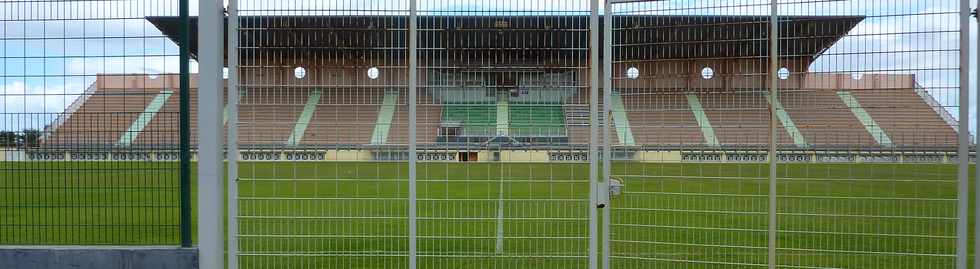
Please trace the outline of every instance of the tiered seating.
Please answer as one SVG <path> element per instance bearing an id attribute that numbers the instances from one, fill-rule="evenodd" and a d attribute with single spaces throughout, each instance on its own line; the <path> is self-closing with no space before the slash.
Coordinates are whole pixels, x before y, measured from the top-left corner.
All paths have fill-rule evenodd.
<path id="1" fill-rule="evenodd" d="M 421 93 L 416 96 L 418 104 L 416 108 L 417 129 L 416 133 L 417 137 L 417 142 L 421 144 L 431 144 L 436 142 L 439 127 L 442 121 L 442 105 L 429 94 Z M 388 144 L 394 144 L 403 145 L 408 143 L 408 117 L 407 94 L 403 91 L 399 98 L 399 104 L 396 109 L 392 127 L 389 134 Z"/>
<path id="2" fill-rule="evenodd" d="M 566 99 L 563 107 L 567 132 L 568 140 L 570 144 L 585 144 L 589 143 L 590 135 L 589 100 L 589 89 L 580 89 L 571 97 Z"/>
<path id="3" fill-rule="evenodd" d="M 309 90 L 303 89 L 273 89 L 246 89 L 244 97 L 240 99 L 239 114 L 239 135 L 240 143 L 252 145 L 282 145 L 287 141 L 303 108 L 309 94 Z"/>
<path id="4" fill-rule="evenodd" d="M 443 108 L 443 120 L 447 122 L 456 122 L 461 124 L 463 136 L 494 136 L 496 133 L 496 106 L 492 104 L 470 103 L 446 103 Z"/>
<path id="5" fill-rule="evenodd" d="M 784 90 L 779 95 L 780 101 L 795 123 L 797 127 L 811 145 L 820 146 L 830 146 L 834 145 L 841 146 L 857 145 L 872 146 L 877 144 L 874 138 L 869 134 L 847 106 L 843 103 L 834 90 Z"/>
<path id="6" fill-rule="evenodd" d="M 67 119 L 56 131 L 42 141 L 47 145 L 114 145 L 156 95 L 161 91 L 156 89 L 139 89 L 125 88 L 123 84 L 118 87 L 97 89 L 79 109 L 71 115 L 66 115 Z"/>
<path id="7" fill-rule="evenodd" d="M 324 90 L 313 117 L 300 144 L 309 145 L 342 144 L 369 144 L 376 124 L 379 110 L 384 98 L 384 89 L 376 88 L 369 89 L 330 89 Z M 305 101 L 299 105 L 298 111 L 294 112 L 294 117 L 290 124 L 290 131 L 302 109 L 302 105 Z M 278 143 L 283 143 L 285 138 Z M 287 138 L 290 133 L 286 133 Z"/>
<path id="8" fill-rule="evenodd" d="M 337 145 L 363 145 L 371 143 L 385 95 L 385 88 L 333 89 L 295 88 L 246 88 L 239 107 L 239 143 L 246 145 L 284 145 L 293 131 L 312 91 L 319 90 L 322 94 L 300 144 L 310 147 Z M 47 146 L 113 146 L 153 99 L 165 89 L 175 93 L 136 138 L 134 147 L 170 146 L 178 144 L 179 102 L 175 76 L 164 75 L 155 80 L 137 76 L 100 76 L 88 98 L 72 115 L 66 115 L 41 142 Z M 956 145 L 956 132 L 931 105 L 934 101 L 923 99 L 915 90 L 897 88 L 870 90 L 848 89 L 897 146 L 935 147 Z M 837 94 L 838 89 L 818 83 L 823 80 L 813 79 L 812 89 L 782 89 L 780 101 L 809 145 L 816 147 L 877 147 L 877 143 Z M 620 89 L 618 96 L 624 107 L 636 145 L 679 146 L 705 144 L 705 138 L 683 90 Z M 696 93 L 721 145 L 764 145 L 768 143 L 769 107 L 762 90 L 707 90 Z M 568 143 L 585 144 L 589 142 L 588 89 L 579 89 L 576 95 L 566 97 L 562 104 L 509 103 L 509 133 L 515 137 L 568 137 Z M 418 142 L 424 144 L 436 143 L 439 126 L 450 121 L 461 124 L 464 136 L 495 136 L 497 128 L 497 103 L 445 103 L 422 91 L 418 97 Z M 401 89 L 385 144 L 406 144 L 408 140 L 407 92 Z M 192 87 L 190 112 L 192 143 L 196 143 L 197 93 Z M 777 132 L 782 145 L 794 144 L 784 128 Z M 561 139 L 539 143 L 555 144 L 566 143 Z M 613 137 L 619 137 L 618 131 L 613 129 Z"/>
<path id="9" fill-rule="evenodd" d="M 769 105 L 762 90 L 754 90 L 750 91 L 710 92 L 696 94 L 701 102 L 719 140 L 722 145 L 763 145 L 769 143 L 769 130 L 770 118 Z M 777 132 L 779 144 L 793 144 L 793 140 L 789 136 L 783 126 L 779 124 L 780 128 Z"/>
<path id="10" fill-rule="evenodd" d="M 957 142 L 957 134 L 914 90 L 910 89 L 854 90 L 850 91 L 858 100 L 862 106 L 885 131 L 891 139 L 893 144 L 900 146 L 955 146 Z"/>
<path id="11" fill-rule="evenodd" d="M 704 144 L 705 141 L 698 124 L 687 102 L 684 93 L 677 91 L 622 90 L 620 95 L 623 100 L 632 131 L 637 144 L 648 145 L 687 145 Z"/>
<path id="12" fill-rule="evenodd" d="M 510 126 L 509 131 L 511 136 L 553 137 L 565 136 L 565 119 L 564 112 L 560 104 L 511 104 L 509 108 Z"/>
<path id="13" fill-rule="evenodd" d="M 164 106 L 154 117 L 143 131 L 138 135 L 134 144 L 142 146 L 156 146 L 175 145 L 179 143 L 179 112 L 180 90 L 173 89 L 174 94 L 169 98 Z M 197 89 L 193 87 L 190 91 L 189 100 L 190 133 L 191 143 L 195 144 L 197 140 L 197 110 L 198 106 L 197 99 Z"/>

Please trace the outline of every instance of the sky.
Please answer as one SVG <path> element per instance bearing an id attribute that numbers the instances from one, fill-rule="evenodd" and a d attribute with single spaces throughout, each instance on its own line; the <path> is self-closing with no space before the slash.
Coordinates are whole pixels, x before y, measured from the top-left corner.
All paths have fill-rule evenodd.
<path id="1" fill-rule="evenodd" d="M 143 18 L 147 16 L 177 16 L 177 0 L 38 1 L 0 0 L 0 80 L 0 130 L 18 130 L 26 128 L 42 128 L 51 122 L 91 84 L 96 74 L 143 73 L 150 74 L 179 72 L 178 48 Z M 812 65 L 809 72 L 836 72 L 856 74 L 890 73 L 915 74 L 919 82 L 956 118 L 958 54 L 958 0 L 886 0 L 878 1 L 856 0 L 780 0 L 780 15 L 862 15 L 868 17 Z M 401 0 L 329 0 L 239 0 L 240 15 L 288 14 L 293 15 L 365 14 L 406 14 L 409 2 Z M 418 7 L 422 15 L 451 14 L 484 15 L 530 15 L 552 13 L 588 14 L 589 0 L 528 1 L 524 0 L 419 0 Z M 707 15 L 769 15 L 768 0 L 668 0 L 643 3 L 615 4 L 613 11 L 618 14 Z M 971 50 L 976 51 L 976 23 L 971 19 Z M 191 15 L 197 15 L 197 1 L 191 0 Z M 971 97 L 971 123 L 975 112 L 975 98 Z M 971 86 L 976 86 L 975 72 L 970 76 Z M 972 66 L 976 66 L 974 54 L 971 58 Z M 192 64 L 192 72 L 196 72 L 196 64 Z"/>

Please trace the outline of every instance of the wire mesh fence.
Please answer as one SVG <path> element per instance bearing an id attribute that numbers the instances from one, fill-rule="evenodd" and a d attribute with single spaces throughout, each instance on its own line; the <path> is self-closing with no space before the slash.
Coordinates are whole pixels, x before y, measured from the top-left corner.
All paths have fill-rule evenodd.
<path id="1" fill-rule="evenodd" d="M 282 266 L 293 268 L 403 268 L 407 266 L 408 245 L 408 179 L 407 73 L 408 2 L 402 1 L 380 1 L 369 3 L 290 1 L 273 3 L 266 1 L 239 1 L 239 47 L 230 51 L 239 55 L 238 141 L 241 159 L 238 175 L 238 257 L 243 268 L 264 268 Z"/>
<path id="2" fill-rule="evenodd" d="M 889 3 L 842 1 L 799 1 L 780 3 L 777 13 L 778 48 L 771 48 L 771 1 L 698 1 L 688 4 L 654 1 L 639 3 L 613 4 L 613 116 L 621 109 L 630 122 L 613 121 L 620 143 L 612 148 L 618 152 L 628 152 L 630 131 L 639 145 L 662 144 L 681 148 L 639 153 L 656 158 L 656 165 L 637 161 L 637 156 L 614 166 L 614 174 L 628 186 L 621 197 L 612 199 L 612 260 L 614 267 L 767 267 L 769 225 L 767 225 L 770 171 L 765 163 L 776 156 L 778 181 L 776 217 L 775 265 L 788 268 L 950 268 L 956 264 L 957 213 L 957 166 L 936 163 L 955 163 L 958 124 L 951 114 L 959 109 L 959 1 L 912 1 Z M 778 68 L 769 68 L 771 51 L 778 51 Z M 767 144 L 774 133 L 778 152 L 772 156 Z M 771 99 L 771 78 L 778 80 L 777 98 Z"/>
<path id="3" fill-rule="evenodd" d="M 957 170 L 955 165 L 935 166 L 936 152 L 956 153 L 958 124 L 952 115 L 959 111 L 959 101 L 970 97 L 960 95 L 960 1 L 905 1 L 891 5 L 872 5 L 862 2 L 835 2 L 799 1 L 779 5 L 780 24 L 806 23 L 811 28 L 847 32 L 803 69 L 789 66 L 790 74 L 780 81 L 779 99 L 788 115 L 812 114 L 810 118 L 797 118 L 798 130 L 812 138 L 808 142 L 818 148 L 819 143 L 839 145 L 838 154 L 847 155 L 852 152 L 875 152 L 835 165 L 802 162 L 789 158 L 780 158 L 778 199 L 779 245 L 777 249 L 778 264 L 785 266 L 834 267 L 844 265 L 868 268 L 951 268 L 956 266 L 957 221 L 965 216 L 958 216 Z M 780 32 L 780 58 L 804 58 L 791 52 L 816 46 L 820 39 L 810 31 L 790 29 Z M 808 16 L 834 16 L 851 18 L 846 22 L 804 22 Z M 821 135 L 822 124 L 829 124 L 836 130 L 858 130 L 851 134 Z M 781 150 L 797 150 L 794 145 L 782 144 Z M 903 165 L 886 164 L 898 158 L 905 160 Z"/>
<path id="4" fill-rule="evenodd" d="M 682 267 L 715 268 L 744 268 L 765 266 L 767 259 L 767 214 L 768 170 L 765 163 L 770 134 L 770 116 L 766 100 L 769 47 L 767 38 L 770 27 L 768 11 L 769 1 L 740 1 L 736 4 L 723 1 L 703 1 L 682 5 L 670 1 L 613 4 L 609 13 L 612 33 L 612 86 L 610 96 L 612 122 L 613 177 L 626 189 L 611 200 L 611 267 L 620 268 Z"/>
<path id="5" fill-rule="evenodd" d="M 660 268 L 951 268 L 965 262 L 966 167 L 973 158 L 966 116 L 962 6 L 954 0 L 850 1 L 610 1 L 556 0 L 544 1 L 388 0 L 384 1 L 230 0 L 226 12 L 229 39 L 223 102 L 224 127 L 190 132 L 228 132 L 230 265 L 245 268 Z M 204 90 L 193 80 L 181 91 L 179 44 L 195 44 L 197 17 L 186 34 L 176 0 L 133 1 L 3 1 L 2 5 L 2 158 L 0 245 L 163 245 L 180 243 L 181 197 L 181 116 L 194 123 L 200 116 L 194 105 L 181 115 L 181 93 L 191 105 Z M 196 57 L 205 44 L 183 46 Z"/>
<path id="6" fill-rule="evenodd" d="M 588 140 L 588 107 L 589 7 L 586 1 L 500 1 L 473 6 L 443 1 L 419 1 L 418 28 L 419 53 L 418 126 L 421 161 L 418 166 L 419 243 L 418 266 L 425 268 L 475 267 L 482 268 L 586 268 L 589 260 L 589 175 L 584 154 Z M 567 126 L 566 110 L 577 110 L 580 114 L 575 127 Z M 580 157 L 552 161 L 550 154 L 560 155 L 562 147 Z"/>
<path id="7" fill-rule="evenodd" d="M 174 245 L 180 243 L 180 186 L 176 139 L 178 131 L 178 47 L 146 20 L 146 16 L 176 16 L 178 1 L 151 0 L 144 1 L 0 1 L 2 32 L 0 39 L 0 74 L 3 80 L 0 101 L 1 158 L 0 201 L 0 245 Z"/>

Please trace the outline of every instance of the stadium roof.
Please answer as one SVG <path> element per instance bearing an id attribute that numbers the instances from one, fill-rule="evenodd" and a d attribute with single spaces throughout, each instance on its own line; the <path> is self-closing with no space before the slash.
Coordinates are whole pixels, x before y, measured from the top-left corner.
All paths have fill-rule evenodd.
<path id="1" fill-rule="evenodd" d="M 515 58 L 558 57 L 586 57 L 589 43 L 588 15 L 550 15 L 544 16 L 419 16 L 420 50 L 435 48 L 469 54 L 476 57 L 490 51 L 515 54 Z M 636 15 L 616 17 L 614 45 L 626 49 L 616 49 L 617 53 L 628 53 L 631 48 L 645 47 L 634 51 L 655 52 L 642 55 L 628 55 L 632 59 L 721 59 L 766 57 L 768 49 L 769 16 L 728 16 Z M 331 16 L 249 16 L 240 18 L 242 58 L 253 57 L 260 51 L 283 57 L 303 57 L 309 53 L 327 53 L 353 58 L 369 58 L 372 52 L 363 48 L 379 49 L 397 51 L 406 48 L 406 17 L 365 15 Z M 780 16 L 780 54 L 785 58 L 805 58 L 814 59 L 833 45 L 865 18 L 862 16 Z M 180 22 L 178 17 L 146 17 L 149 21 L 174 41 L 179 36 Z M 191 17 L 192 31 L 191 42 L 196 44 L 197 17 Z M 190 51 L 196 59 L 196 45 Z M 501 50 L 500 48 L 518 48 L 518 50 Z"/>

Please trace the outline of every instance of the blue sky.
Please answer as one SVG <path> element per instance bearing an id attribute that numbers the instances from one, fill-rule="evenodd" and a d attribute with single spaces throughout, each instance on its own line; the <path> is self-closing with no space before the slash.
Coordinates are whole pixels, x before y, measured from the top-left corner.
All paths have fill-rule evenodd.
<path id="1" fill-rule="evenodd" d="M 90 1 L 40 2 L 32 1 L 0 0 L 0 37 L 0 72 L 2 76 L 0 98 L 0 130 L 40 128 L 49 123 L 75 99 L 93 80 L 96 73 L 174 73 L 178 71 L 177 47 L 142 18 L 146 16 L 177 16 L 176 0 Z M 927 89 L 956 116 L 957 84 L 956 70 L 943 70 L 958 67 L 957 53 L 944 51 L 958 47 L 957 21 L 956 14 L 946 14 L 958 10 L 958 0 L 905 0 L 883 1 L 852 0 L 836 1 L 814 0 L 783 0 L 780 13 L 786 15 L 864 15 L 869 17 L 812 66 L 810 71 L 823 72 L 916 74 L 920 83 Z M 318 0 L 269 1 L 265 0 L 239 0 L 242 15 L 274 14 L 378 14 L 380 10 L 399 10 L 388 14 L 401 14 L 408 8 L 407 1 Z M 530 1 L 518 0 L 419 0 L 419 10 L 424 14 L 475 12 L 479 14 L 540 14 L 548 11 L 587 13 L 589 0 Z M 762 15 L 768 14 L 768 0 L 679 0 L 617 5 L 615 11 L 654 14 Z M 48 113 L 41 116 L 26 117 L 19 113 Z M 90 18 L 99 20 L 61 20 L 64 18 Z M 975 37 L 976 27 L 972 19 L 970 26 Z M 192 4 L 191 13 L 197 14 L 196 4 Z M 976 52 L 976 45 L 971 37 L 971 48 Z M 970 85 L 975 85 L 975 74 Z"/>

